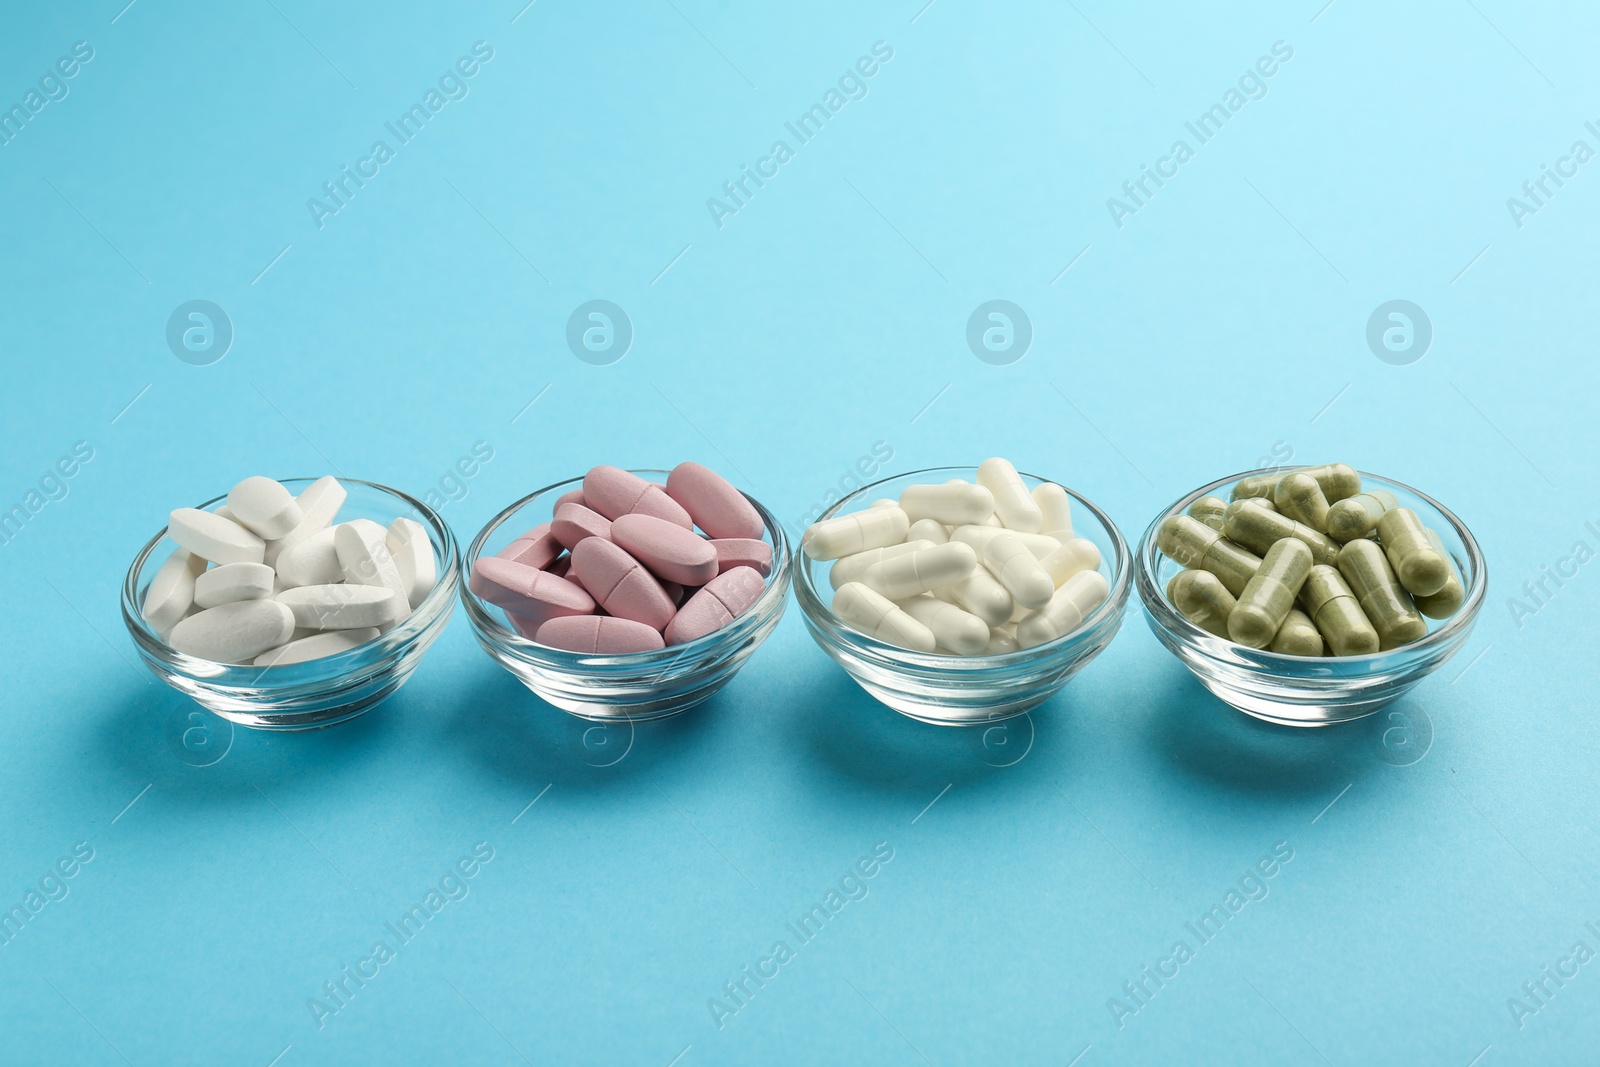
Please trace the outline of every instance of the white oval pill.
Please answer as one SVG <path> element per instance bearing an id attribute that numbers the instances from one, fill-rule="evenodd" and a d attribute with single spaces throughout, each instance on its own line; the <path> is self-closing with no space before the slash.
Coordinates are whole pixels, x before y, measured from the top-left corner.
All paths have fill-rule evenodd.
<path id="1" fill-rule="evenodd" d="M 952 585 L 970 576 L 977 569 L 977 556 L 971 546 L 960 542 L 950 542 L 913 552 L 897 555 L 869 566 L 860 580 L 892 601 L 903 600 L 934 589 Z"/>
<path id="2" fill-rule="evenodd" d="M 317 633 L 297 638 L 257 656 L 253 661 L 254 666 L 280 666 L 305 662 L 349 651 L 378 637 L 380 632 L 375 628 L 361 628 Z"/>
<path id="3" fill-rule="evenodd" d="M 178 622 L 169 636 L 169 644 L 180 653 L 221 663 L 236 664 L 248 663 L 256 656 L 289 640 L 294 630 L 294 616 L 288 607 L 274 600 L 248 600 L 224 604 L 201 611 Z"/>
<path id="4" fill-rule="evenodd" d="M 303 514 L 301 522 L 290 532 L 267 544 L 263 562 L 274 566 L 279 555 L 290 546 L 330 526 L 348 496 L 345 489 L 333 476 L 323 476 L 310 483 L 295 499 Z"/>
<path id="5" fill-rule="evenodd" d="M 802 547 L 805 554 L 813 560 L 827 560 L 904 542 L 911 520 L 901 508 L 872 508 L 812 524 L 803 536 Z"/>
<path id="6" fill-rule="evenodd" d="M 421 523 L 406 517 L 399 517 L 392 522 L 388 529 L 385 542 L 390 551 L 401 579 L 406 587 L 409 606 L 414 610 L 432 589 L 436 581 L 436 563 L 432 542 L 427 530 Z"/>
<path id="7" fill-rule="evenodd" d="M 979 466 L 976 477 L 977 483 L 989 489 L 994 499 L 994 512 L 1005 528 L 1022 533 L 1038 533 L 1042 530 L 1043 515 L 1019 473 L 1008 460 L 999 457 L 986 460 Z"/>
<path id="8" fill-rule="evenodd" d="M 405 605 L 409 606 L 408 587 L 401 577 L 393 556 L 387 544 L 387 531 L 376 522 L 365 519 L 355 519 L 334 527 L 334 544 L 342 572 L 348 583 L 386 588 L 394 592 Z"/>
<path id="9" fill-rule="evenodd" d="M 880 641 L 927 653 L 935 651 L 936 641 L 933 632 L 907 614 L 891 601 L 864 584 L 852 581 L 840 587 L 834 595 L 833 610 L 839 618 L 861 632 Z"/>
<path id="10" fill-rule="evenodd" d="M 227 505 L 235 520 L 263 539 L 281 538 L 296 528 L 304 518 L 303 513 L 294 496 L 279 481 L 261 476 L 252 476 L 238 483 L 227 495 Z"/>
<path id="11" fill-rule="evenodd" d="M 207 561 L 179 547 L 171 553 L 152 579 L 140 612 L 150 626 L 160 634 L 164 634 L 180 621 L 192 606 L 197 576 L 204 571 Z"/>
<path id="12" fill-rule="evenodd" d="M 1046 607 L 1022 620 L 1017 627 L 1017 639 L 1022 648 L 1031 648 L 1067 635 L 1078 629 L 1092 612 L 1104 602 L 1108 594 L 1108 582 L 1098 571 L 1081 571 L 1072 576 L 1055 593 Z"/>
<path id="13" fill-rule="evenodd" d="M 228 517 L 194 508 L 181 508 L 170 512 L 168 535 L 183 548 L 203 559 L 219 564 L 242 562 L 263 563 L 264 540 Z"/>
<path id="14" fill-rule="evenodd" d="M 982 485 L 964 484 L 912 485 L 903 490 L 899 502 L 911 521 L 928 518 L 951 525 L 984 523 L 994 512 L 994 498 L 990 491 Z"/>
<path id="15" fill-rule="evenodd" d="M 344 577 L 335 545 L 333 528 L 329 527 L 315 532 L 284 549 L 278 557 L 276 567 L 278 577 L 285 588 L 337 583 Z"/>
<path id="16" fill-rule="evenodd" d="M 400 594 L 386 587 L 355 584 L 325 584 L 284 590 L 275 597 L 275 602 L 284 605 L 292 614 L 293 623 L 301 627 L 317 630 L 333 630 L 375 627 L 385 632 L 408 615 L 408 604 Z"/>
<path id="17" fill-rule="evenodd" d="M 226 603 L 270 598 L 273 593 L 275 574 L 273 568 L 257 563 L 232 563 L 213 568 L 197 576 L 193 592 L 194 603 L 202 609 L 208 609 Z"/>

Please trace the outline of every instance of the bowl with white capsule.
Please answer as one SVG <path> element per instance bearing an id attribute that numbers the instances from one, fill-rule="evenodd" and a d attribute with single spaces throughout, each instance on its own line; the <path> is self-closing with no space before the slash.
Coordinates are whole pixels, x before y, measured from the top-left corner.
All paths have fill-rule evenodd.
<path id="1" fill-rule="evenodd" d="M 326 478 L 245 479 L 228 494 L 170 513 L 168 526 L 154 535 L 135 556 L 122 586 L 122 615 L 140 657 L 151 672 L 207 709 L 241 726 L 276 730 L 310 729 L 348 720 L 374 708 L 406 682 L 451 616 L 460 581 L 459 549 L 449 528 L 429 505 L 396 489 L 363 480 Z"/>
<path id="2" fill-rule="evenodd" d="M 910 472 L 869 484 L 838 501 L 809 528 L 796 557 L 794 588 L 808 629 L 816 643 L 874 698 L 912 719 L 939 725 L 982 725 L 1024 714 L 1053 696 L 1109 644 L 1123 620 L 1131 585 L 1130 550 L 1111 518 L 1089 500 L 1051 479 L 1017 471 L 1003 460 L 989 460 L 979 467 L 941 467 Z"/>

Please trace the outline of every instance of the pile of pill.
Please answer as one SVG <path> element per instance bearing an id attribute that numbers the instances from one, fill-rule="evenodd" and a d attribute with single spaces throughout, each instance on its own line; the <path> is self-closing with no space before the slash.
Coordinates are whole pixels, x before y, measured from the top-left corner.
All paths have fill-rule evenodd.
<path id="1" fill-rule="evenodd" d="M 436 582 L 436 551 L 424 525 L 404 516 L 385 526 L 366 518 L 333 523 L 348 493 L 331 475 L 317 479 L 296 496 L 274 479 L 257 476 L 239 482 L 215 512 L 183 507 L 170 513 L 167 535 L 179 545 L 153 576 L 142 607 L 143 618 L 172 648 L 184 654 L 221 663 L 268 667 L 300 663 L 351 650 L 401 623 L 424 599 Z"/>
<path id="2" fill-rule="evenodd" d="M 762 539 L 766 525 L 751 502 L 724 478 L 698 463 L 685 462 L 672 469 L 664 486 L 612 465 L 588 470 L 580 486 L 556 499 L 551 519 L 521 534 L 495 556 L 479 558 L 473 565 L 468 588 L 481 599 L 502 609 L 516 632 L 537 643 L 570 652 L 616 654 L 655 650 L 705 637 L 744 613 L 760 597 L 773 564 L 773 547 Z"/>
<path id="3" fill-rule="evenodd" d="M 810 559 L 833 562 L 829 574 L 835 615 L 855 629 L 877 640 L 922 652 L 967 656 L 999 654 L 1037 646 L 1074 632 L 1108 596 L 1108 582 L 1099 572 L 1101 556 L 1093 542 L 1073 536 L 1069 494 L 1059 485 L 1044 482 L 1030 491 L 1010 461 L 992 457 L 978 467 L 975 484 L 963 480 L 907 486 L 897 500 L 879 500 L 867 509 L 813 523 L 805 533 L 801 548 Z"/>
<path id="4" fill-rule="evenodd" d="M 1164 521 L 1157 536 L 1161 552 L 1186 568 L 1167 584 L 1167 597 L 1190 622 L 1211 633 L 1249 647 L 1298 656 L 1348 656 L 1387 651 L 1424 637 L 1429 631 L 1424 616 L 1441 620 L 1454 614 L 1464 602 L 1463 583 L 1439 535 L 1385 489 L 1364 490 L 1357 470 L 1340 463 L 1249 477 L 1234 484 L 1231 503 L 1209 495 Z"/>

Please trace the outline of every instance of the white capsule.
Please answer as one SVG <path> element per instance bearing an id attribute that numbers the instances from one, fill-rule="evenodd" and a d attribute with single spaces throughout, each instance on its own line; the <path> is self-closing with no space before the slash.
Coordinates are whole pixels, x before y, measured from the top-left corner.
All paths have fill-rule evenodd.
<path id="1" fill-rule="evenodd" d="M 303 520 L 303 513 L 294 496 L 280 482 L 261 476 L 252 476 L 235 485 L 227 497 L 227 505 L 235 520 L 265 540 L 282 537 L 292 531 Z"/>
<path id="2" fill-rule="evenodd" d="M 336 583 L 344 579 L 335 545 L 335 528 L 329 527 L 311 534 L 288 546 L 278 556 L 276 568 L 281 584 L 286 588 Z"/>
<path id="3" fill-rule="evenodd" d="M 876 591 L 895 601 L 903 600 L 934 589 L 952 585 L 970 576 L 977 569 L 977 556 L 971 546 L 960 542 L 950 542 L 883 560 L 868 567 L 861 580 Z"/>
<path id="4" fill-rule="evenodd" d="M 288 589 L 278 594 L 273 600 L 289 609 L 294 625 L 313 630 L 336 630 L 375 627 L 382 631 L 390 629 L 408 614 L 408 605 L 400 594 L 386 587 L 355 584 L 326 584 Z M 286 637 L 273 645 L 283 643 Z"/>
<path id="5" fill-rule="evenodd" d="M 978 617 L 954 605 L 930 596 L 919 596 L 900 603 L 901 609 L 913 619 L 928 628 L 934 635 L 939 649 L 963 656 L 983 654 L 989 642 L 990 634 L 989 627 Z"/>
<path id="6" fill-rule="evenodd" d="M 1041 531 L 1053 534 L 1063 541 L 1071 539 L 1072 533 L 1071 498 L 1064 488 L 1054 483 L 1042 483 L 1034 488 L 1031 494 L 1042 515 Z"/>
<path id="7" fill-rule="evenodd" d="M 141 609 L 142 616 L 157 633 L 164 634 L 172 629 L 188 612 L 193 603 L 195 584 L 198 575 L 204 572 L 207 561 L 179 547 L 171 553 L 152 578 Z"/>
<path id="8" fill-rule="evenodd" d="M 1021 648 L 1017 638 L 1009 627 L 991 629 L 989 633 L 989 639 L 983 654 L 990 655 L 1002 654 L 1017 651 Z"/>
<path id="9" fill-rule="evenodd" d="M 436 564 L 432 542 L 427 530 L 421 523 L 407 517 L 400 517 L 391 522 L 386 535 L 386 542 L 407 591 L 408 602 L 412 609 L 417 608 L 436 583 Z"/>
<path id="10" fill-rule="evenodd" d="M 978 468 L 976 479 L 979 484 L 989 489 L 994 499 L 994 513 L 1006 528 L 1020 533 L 1037 533 L 1041 531 L 1043 518 L 1041 510 L 1018 472 L 1008 460 L 996 457 L 985 460 Z"/>
<path id="11" fill-rule="evenodd" d="M 349 651 L 378 637 L 380 633 L 375 627 L 315 633 L 293 639 L 256 657 L 253 661 L 254 666 L 282 666 L 314 660 Z"/>
<path id="12" fill-rule="evenodd" d="M 347 497 L 347 490 L 331 475 L 316 479 L 301 492 L 296 499 L 304 517 L 295 528 L 280 538 L 267 543 L 263 562 L 275 566 L 279 555 L 290 546 L 330 526 Z"/>
<path id="13" fill-rule="evenodd" d="M 386 543 L 387 531 L 378 523 L 365 519 L 357 519 L 334 526 L 334 545 L 345 580 L 350 583 L 385 588 L 394 592 L 404 604 L 409 604 L 407 587 L 401 578 L 393 557 Z"/>
<path id="14" fill-rule="evenodd" d="M 816 560 L 829 560 L 904 542 L 911 520 L 901 508 L 872 508 L 812 524 L 807 530 L 802 541 L 802 549 L 809 558 Z"/>
<path id="15" fill-rule="evenodd" d="M 275 575 L 273 569 L 258 563 L 231 563 L 212 568 L 196 577 L 193 593 L 194 603 L 202 609 L 208 609 L 222 604 L 248 600 L 268 599 L 272 595 Z"/>
<path id="16" fill-rule="evenodd" d="M 978 568 L 965 580 L 948 588 L 954 601 L 959 606 L 979 617 L 992 627 L 1002 625 L 1008 621 L 1013 609 L 1013 600 L 1010 594 L 986 569 Z"/>
<path id="17" fill-rule="evenodd" d="M 1011 532 L 1002 527 L 995 527 L 976 525 L 957 526 L 951 533 L 951 540 L 960 541 L 970 544 L 979 552 L 981 561 L 983 551 L 996 536 L 1008 533 L 1022 543 L 1036 559 L 1041 559 L 1058 549 L 1061 543 L 1053 537 L 1043 534 L 1022 534 Z"/>
<path id="18" fill-rule="evenodd" d="M 908 486 L 902 493 L 899 502 L 912 521 L 929 518 L 948 524 L 981 523 L 994 513 L 994 499 L 989 490 L 981 485 L 959 484 Z"/>
<path id="19" fill-rule="evenodd" d="M 228 517 L 194 508 L 181 508 L 170 512 L 168 535 L 183 548 L 204 559 L 219 564 L 239 562 L 263 562 L 264 544 L 262 539 Z"/>
<path id="20" fill-rule="evenodd" d="M 912 523 L 908 531 L 907 541 L 926 540 L 933 544 L 942 544 L 950 539 L 948 530 L 945 525 L 933 519 L 921 519 Z"/>
<path id="21" fill-rule="evenodd" d="M 289 608 L 274 600 L 246 600 L 221 605 L 187 616 L 173 627 L 167 643 L 183 654 L 222 663 L 237 664 L 248 663 L 256 656 L 289 640 L 294 628 L 294 617 Z"/>
<path id="22" fill-rule="evenodd" d="M 1101 562 L 1101 555 L 1094 543 L 1083 538 L 1074 538 L 1061 544 L 1059 548 L 1044 557 L 1040 563 L 1049 574 L 1057 589 L 1073 575 L 1081 571 L 1098 569 Z"/>
<path id="23" fill-rule="evenodd" d="M 841 586 L 834 595 L 833 610 L 840 619 L 868 636 L 887 643 L 926 653 L 935 652 L 936 640 L 933 632 L 910 616 L 891 601 L 863 583 L 851 582 Z"/>
<path id="24" fill-rule="evenodd" d="M 1105 578 L 1097 571 L 1079 571 L 1058 589 L 1044 608 L 1021 621 L 1017 628 L 1017 638 L 1022 649 L 1031 648 L 1070 634 L 1082 626 L 1087 617 L 1107 599 L 1108 585 Z"/>
<path id="25" fill-rule="evenodd" d="M 990 539 L 984 550 L 983 562 L 986 567 L 1007 590 L 1019 606 L 1036 610 L 1046 605 L 1050 600 L 1055 588 L 1050 576 L 1016 534 L 1003 530 L 999 535 Z"/>
<path id="26" fill-rule="evenodd" d="M 922 540 L 909 540 L 905 542 L 849 555 L 834 561 L 829 572 L 830 585 L 836 590 L 847 582 L 860 581 L 868 568 L 881 561 L 892 557 L 933 547 L 933 542 Z"/>
<path id="27" fill-rule="evenodd" d="M 880 498 L 871 503 L 870 507 L 895 507 L 899 506 L 898 501 L 892 498 Z"/>

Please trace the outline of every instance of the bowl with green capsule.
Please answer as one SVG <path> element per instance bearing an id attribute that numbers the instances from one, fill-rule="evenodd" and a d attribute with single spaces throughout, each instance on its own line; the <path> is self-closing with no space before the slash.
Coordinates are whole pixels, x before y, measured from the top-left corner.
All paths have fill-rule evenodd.
<path id="1" fill-rule="evenodd" d="M 1173 503 L 1150 523 L 1135 553 L 1135 584 L 1151 630 L 1208 691 L 1229 706 L 1257 718 L 1284 725 L 1326 726 L 1370 716 L 1408 692 L 1462 650 L 1484 601 L 1488 576 L 1482 551 L 1467 525 L 1440 502 L 1405 483 L 1340 465 L 1311 468 L 1265 468 L 1235 474 L 1200 487 Z M 1311 567 L 1293 599 L 1293 610 L 1265 648 L 1234 640 L 1226 624 L 1227 606 L 1240 599 L 1271 549 L 1270 536 L 1290 536 L 1289 523 L 1310 528 Z M 1421 532 L 1449 572 L 1444 588 L 1417 596 L 1402 586 L 1378 525 L 1398 547 Z M 1425 590 L 1439 577 L 1439 560 L 1420 552 L 1398 555 L 1408 581 Z M 1321 480 L 1321 500 L 1306 500 L 1306 479 L 1296 477 L 1281 495 L 1273 492 L 1286 476 L 1302 474 Z M 1299 550 L 1278 552 L 1276 563 L 1300 576 L 1305 562 Z M 1253 543 L 1243 545 L 1224 536 L 1224 528 Z M 1187 616 L 1171 598 L 1175 593 L 1192 609 Z M 1372 627 L 1372 638 L 1359 630 L 1363 621 Z"/>

